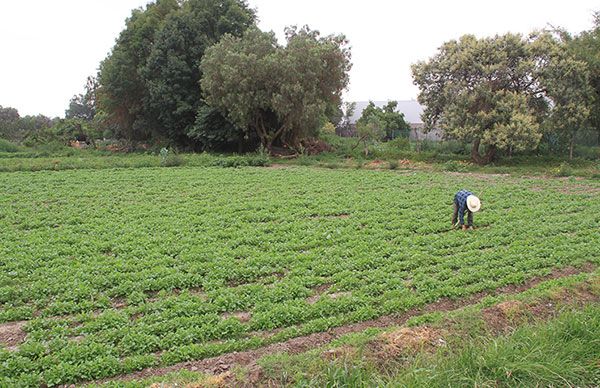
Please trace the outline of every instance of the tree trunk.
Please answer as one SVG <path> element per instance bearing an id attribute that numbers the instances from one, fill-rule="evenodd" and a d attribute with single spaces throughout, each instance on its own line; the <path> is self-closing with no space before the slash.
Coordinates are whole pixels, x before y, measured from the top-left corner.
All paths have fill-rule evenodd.
<path id="1" fill-rule="evenodd" d="M 573 159 L 574 143 L 575 137 L 573 133 L 571 136 L 569 147 L 569 160 L 571 160 Z"/>
<path id="2" fill-rule="evenodd" d="M 484 164 L 488 164 L 494 161 L 496 156 L 497 149 L 495 145 L 489 145 L 486 154 L 484 157 Z"/>
<path id="3" fill-rule="evenodd" d="M 417 128 L 414 128 L 414 131 L 416 143 L 416 152 L 419 153 L 420 153 L 420 142 L 419 140 Z"/>
<path id="4" fill-rule="evenodd" d="M 481 161 L 481 156 L 479 152 L 480 140 L 481 139 L 475 139 L 472 144 L 471 154 L 471 158 L 474 162 L 478 164 L 482 164 Z"/>
<path id="5" fill-rule="evenodd" d="M 241 133 L 238 140 L 238 153 L 241 154 L 243 153 L 244 143 L 244 141 L 243 134 Z"/>
<path id="6" fill-rule="evenodd" d="M 364 137 L 360 137 L 357 142 L 353 147 L 352 150 L 356 149 L 360 144 L 366 137 L 367 136 L 362 136 Z"/>
<path id="7" fill-rule="evenodd" d="M 484 165 L 488 164 L 494 160 L 496 153 L 496 146 L 492 145 L 488 146 L 487 149 L 486 154 L 482 156 L 479 151 L 480 139 L 475 139 L 473 142 L 471 152 L 471 157 L 474 162 L 480 165 Z"/>

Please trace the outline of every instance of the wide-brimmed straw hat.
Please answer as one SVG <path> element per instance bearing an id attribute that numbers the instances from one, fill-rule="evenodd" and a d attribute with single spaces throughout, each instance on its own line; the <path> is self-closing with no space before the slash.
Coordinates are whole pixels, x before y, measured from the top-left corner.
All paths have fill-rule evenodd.
<path id="1" fill-rule="evenodd" d="M 473 195 L 469 195 L 467 198 L 467 205 L 468 209 L 472 212 L 476 212 L 480 210 L 481 204 L 479 198 Z"/>

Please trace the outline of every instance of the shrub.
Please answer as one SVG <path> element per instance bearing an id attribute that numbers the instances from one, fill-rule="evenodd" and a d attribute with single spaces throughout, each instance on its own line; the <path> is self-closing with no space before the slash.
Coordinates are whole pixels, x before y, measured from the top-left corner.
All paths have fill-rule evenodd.
<path id="1" fill-rule="evenodd" d="M 224 157 L 215 159 L 211 164 L 211 166 L 220 167 L 230 168 L 234 168 L 248 166 L 258 167 L 262 166 L 266 166 L 270 165 L 270 160 L 266 155 L 260 154 L 249 156 L 240 156 Z"/>
<path id="2" fill-rule="evenodd" d="M 258 166 L 256 167 L 263 166 L 270 166 L 270 162 L 269 157 L 263 154 L 259 154 L 259 155 L 252 156 L 250 157 L 246 157 L 249 166 Z"/>
<path id="3" fill-rule="evenodd" d="M 0 139 L 0 152 L 2 152 L 13 153 L 21 151 L 20 147 L 13 143 L 9 141 L 4 139 Z"/>
<path id="4" fill-rule="evenodd" d="M 451 160 L 446 162 L 441 166 L 443 166 L 443 170 L 453 172 L 464 172 L 467 170 L 465 165 L 453 160 Z"/>
<path id="5" fill-rule="evenodd" d="M 326 122 L 321 129 L 322 134 L 323 133 L 326 133 L 331 135 L 335 135 L 336 131 L 336 129 L 334 125 L 330 122 Z"/>
<path id="6" fill-rule="evenodd" d="M 398 137 L 394 139 L 387 142 L 386 145 L 389 149 L 390 148 L 401 150 L 410 150 L 410 146 L 411 147 L 409 138 L 405 137 Z"/>
<path id="7" fill-rule="evenodd" d="M 600 147 L 577 146 L 576 146 L 574 151 L 575 155 L 581 158 L 591 160 L 600 159 Z"/>
<path id="8" fill-rule="evenodd" d="M 571 176 L 573 173 L 573 169 L 569 163 L 565 162 L 564 162 L 560 164 L 560 166 L 556 169 L 555 174 L 556 176 L 563 177 Z"/>
<path id="9" fill-rule="evenodd" d="M 184 162 L 183 158 L 171 149 L 163 148 L 159 152 L 160 158 L 160 165 L 164 167 L 170 167 L 179 166 L 183 164 Z"/>

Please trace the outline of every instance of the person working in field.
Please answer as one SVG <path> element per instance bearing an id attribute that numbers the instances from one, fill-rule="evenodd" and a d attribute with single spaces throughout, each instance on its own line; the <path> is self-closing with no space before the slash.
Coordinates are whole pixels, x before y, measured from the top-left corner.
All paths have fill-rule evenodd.
<path id="1" fill-rule="evenodd" d="M 474 213 L 480 210 L 481 204 L 479 198 L 468 191 L 463 189 L 456 193 L 454 200 L 454 210 L 452 218 L 452 223 L 453 227 L 461 226 L 463 230 L 473 229 L 473 213 Z M 464 219 L 465 211 L 467 214 L 467 225 L 465 225 Z"/>

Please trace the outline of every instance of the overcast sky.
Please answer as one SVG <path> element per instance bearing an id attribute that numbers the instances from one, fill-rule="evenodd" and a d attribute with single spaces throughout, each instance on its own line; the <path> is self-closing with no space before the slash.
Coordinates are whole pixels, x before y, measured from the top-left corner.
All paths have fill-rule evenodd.
<path id="1" fill-rule="evenodd" d="M 348 0 L 250 0 L 248 4 L 257 9 L 261 29 L 275 31 L 281 38 L 285 25 L 307 25 L 326 34 L 343 32 L 351 42 L 354 66 L 351 72 L 351 85 L 345 97 L 349 100 L 402 100 L 416 98 L 417 90 L 411 83 L 410 64 L 433 55 L 443 42 L 467 33 L 485 36 L 511 31 L 524 33 L 551 25 L 564 27 L 575 33 L 592 27 L 592 12 L 600 9 L 598 0 L 573 0 L 569 1 L 527 0 L 480 1 L 470 0 L 441 1 L 421 0 L 406 2 L 392 0 L 352 1 Z M 96 73 L 99 62 L 108 54 L 132 9 L 147 4 L 146 0 L 0 0 L 0 105 L 16 107 L 22 115 L 41 113 L 50 116 L 63 116 L 71 96 L 82 91 L 87 76 Z"/>

